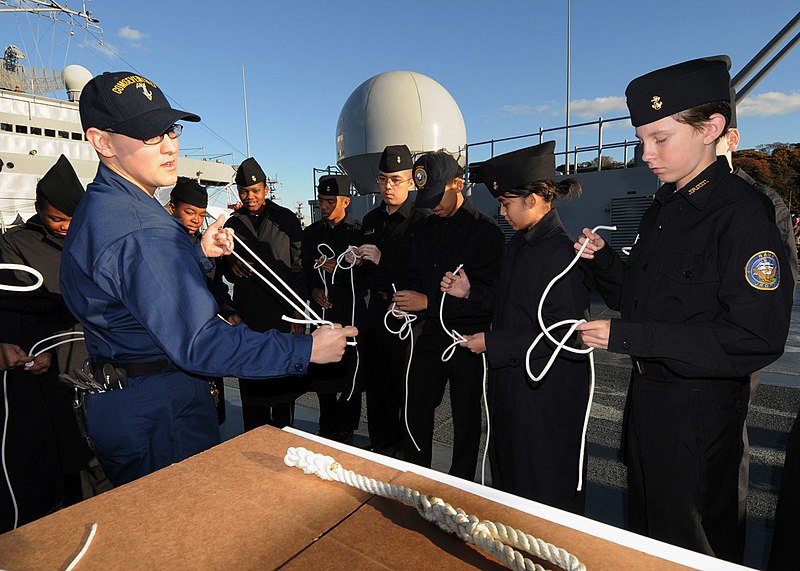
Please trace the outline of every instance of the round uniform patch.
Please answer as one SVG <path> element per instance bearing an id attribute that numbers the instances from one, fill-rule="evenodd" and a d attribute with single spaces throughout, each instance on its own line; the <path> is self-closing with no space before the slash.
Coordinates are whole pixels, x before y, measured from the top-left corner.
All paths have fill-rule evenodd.
<path id="1" fill-rule="evenodd" d="M 753 287 L 759 290 L 772 290 L 777 289 L 780 283 L 780 271 L 778 259 L 774 252 L 770 251 L 762 251 L 753 255 L 748 261 L 745 268 L 745 277 L 748 283 Z"/>
<path id="2" fill-rule="evenodd" d="M 418 166 L 414 173 L 415 184 L 419 189 L 423 189 L 427 181 L 427 172 L 423 166 Z"/>

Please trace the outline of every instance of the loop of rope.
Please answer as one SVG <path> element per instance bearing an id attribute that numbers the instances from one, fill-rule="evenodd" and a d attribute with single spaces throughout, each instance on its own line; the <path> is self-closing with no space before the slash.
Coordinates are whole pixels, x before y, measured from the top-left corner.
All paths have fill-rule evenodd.
<path id="1" fill-rule="evenodd" d="M 537 309 L 537 319 L 541 331 L 530 345 L 526 353 L 525 365 L 528 376 L 535 382 L 542 380 L 549 371 L 562 349 L 575 354 L 588 354 L 590 367 L 590 391 L 583 424 L 579 458 L 577 491 L 581 491 L 583 487 L 583 468 L 585 461 L 585 446 L 586 436 L 595 387 L 595 370 L 593 348 L 582 349 L 572 347 L 566 344 L 579 325 L 587 321 L 583 319 L 567 319 L 554 323 L 549 326 L 545 325 L 542 313 L 544 302 L 550 291 L 559 280 L 563 277 L 577 264 L 588 245 L 590 240 L 586 239 L 570 263 L 548 283 L 540 299 Z M 531 354 L 540 341 L 546 337 L 555 347 L 543 369 L 538 375 L 534 374 L 531 369 Z M 550 331 L 566 326 L 570 326 L 560 340 L 553 337 Z M 608 226 L 600 225 L 592 229 L 592 233 L 602 230 L 616 231 L 616 226 Z"/>
<path id="2" fill-rule="evenodd" d="M 442 530 L 455 535 L 467 543 L 472 544 L 498 560 L 509 568 L 522 571 L 544 571 L 544 567 L 521 555 L 520 550 L 568 571 L 585 571 L 585 567 L 576 557 L 565 550 L 512 527 L 496 522 L 480 519 L 448 504 L 439 498 L 430 497 L 410 488 L 380 481 L 347 470 L 331 457 L 314 453 L 302 447 L 287 449 L 284 462 L 287 466 L 300 468 L 305 474 L 313 474 L 324 480 L 340 482 L 370 494 L 398 501 L 417 510 L 424 519 L 435 524 Z"/>
<path id="3" fill-rule="evenodd" d="M 11 285 L 7 284 L 0 284 L 0 290 L 19 292 L 27 292 L 37 290 L 43 283 L 44 279 L 41 273 L 34 268 L 23 264 L 5 263 L 0 263 L 0 270 L 5 270 L 22 271 L 31 274 L 36 278 L 36 282 L 34 284 L 26 286 Z"/>
<path id="4" fill-rule="evenodd" d="M 417 320 L 417 316 L 396 308 L 396 303 L 392 302 L 384 317 L 384 325 L 387 331 L 392 334 L 397 335 L 400 340 L 410 339 L 410 348 L 405 377 L 404 403 L 403 410 L 405 427 L 413 445 L 418 452 L 421 450 L 416 441 L 410 429 L 408 422 L 408 404 L 409 382 L 410 369 L 414 350 L 414 342 L 412 324 Z M 390 315 L 402 321 L 400 328 L 396 330 L 389 326 L 388 319 Z M 396 294 L 397 292 L 394 282 L 391 287 Z"/>

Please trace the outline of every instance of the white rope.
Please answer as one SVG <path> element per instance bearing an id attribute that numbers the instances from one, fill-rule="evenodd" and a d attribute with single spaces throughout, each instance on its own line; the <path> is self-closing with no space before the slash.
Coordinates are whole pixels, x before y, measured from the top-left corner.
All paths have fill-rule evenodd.
<path id="1" fill-rule="evenodd" d="M 491 432 L 491 425 L 487 394 L 488 369 L 485 352 L 481 352 L 483 372 L 482 379 L 482 393 L 484 409 L 486 417 L 487 431 L 486 439 L 481 464 L 481 484 L 485 486 L 485 471 Z M 458 347 L 467 342 L 466 338 L 454 329 L 448 330 L 444 323 L 443 310 L 445 300 L 447 293 L 443 292 L 440 302 L 439 311 L 439 318 L 440 324 L 445 333 L 452 339 L 452 343 L 443 351 L 441 359 L 444 363 L 450 360 Z M 459 264 L 452 273 L 456 274 L 463 268 L 463 264 Z"/>
<path id="2" fill-rule="evenodd" d="M 313 453 L 300 447 L 288 449 L 283 462 L 288 466 L 300 468 L 307 474 L 313 474 L 324 480 L 331 480 L 345 484 L 370 494 L 398 501 L 417 510 L 422 517 L 447 532 L 455 535 L 467 543 L 472 544 L 510 568 L 521 571 L 544 571 L 543 567 L 522 555 L 522 551 L 553 564 L 567 571 L 585 571 L 585 567 L 575 556 L 564 550 L 515 528 L 496 522 L 481 520 L 459 508 L 454 508 L 439 498 L 427 496 L 409 488 L 372 479 L 345 469 L 331 457 Z"/>
<path id="3" fill-rule="evenodd" d="M 568 319 L 557 322 L 549 326 L 545 325 L 542 313 L 544 302 L 553 286 L 575 266 L 588 245 L 589 241 L 587 238 L 573 259 L 564 270 L 554 277 L 547 285 L 540 299 L 537 309 L 537 319 L 541 331 L 529 347 L 526 353 L 525 365 L 528 376 L 535 382 L 539 382 L 548 372 L 562 350 L 577 354 L 588 354 L 590 367 L 590 391 L 583 424 L 579 458 L 577 491 L 581 491 L 583 487 L 583 468 L 585 460 L 585 447 L 586 437 L 595 387 L 595 370 L 593 348 L 582 349 L 571 347 L 566 344 L 579 325 L 587 321 L 583 319 Z M 538 375 L 534 374 L 531 369 L 531 354 L 537 345 L 545 337 L 556 346 L 547 363 Z M 570 327 L 560 340 L 555 339 L 550 332 L 555 329 L 566 326 Z M 599 230 L 606 230 L 615 231 L 617 226 L 608 226 L 598 225 L 591 232 L 595 233 Z"/>
<path id="4" fill-rule="evenodd" d="M 72 571 L 83 557 L 87 551 L 96 533 L 98 525 L 97 523 L 93 523 L 91 527 L 90 532 L 86 541 L 84 545 L 80 551 L 66 569 L 65 571 Z"/>
<path id="5" fill-rule="evenodd" d="M 10 270 L 21 271 L 32 274 L 37 280 L 34 284 L 26 286 L 21 286 L 5 284 L 0 284 L 0 290 L 8 291 L 27 292 L 35 290 L 43 284 L 43 275 L 36 269 L 26 265 L 9 263 L 0 263 L 0 270 Z"/>
<path id="6" fill-rule="evenodd" d="M 322 267 L 328 261 L 335 258 L 336 263 L 331 276 L 331 284 L 335 283 L 336 270 L 341 269 L 350 272 L 350 282 L 352 295 L 351 316 L 351 320 L 350 325 L 355 326 L 355 313 L 356 295 L 354 279 L 354 275 L 352 270 L 356 263 L 361 257 L 356 251 L 357 247 L 350 244 L 347 249 L 337 256 L 332 248 L 327 243 L 321 243 L 316 247 L 321 257 L 313 266 L 317 270 L 324 287 L 324 294 L 327 301 L 328 297 L 328 288 L 325 273 Z M 358 371 L 360 366 L 360 355 L 358 349 L 358 342 L 355 340 L 347 344 L 356 347 L 356 366 L 353 375 L 350 392 L 346 400 L 350 401 L 354 393 Z M 331 257 L 323 252 L 323 247 L 330 251 Z M 352 254 L 352 261 L 347 261 L 348 254 Z M 322 308 L 322 317 L 325 318 L 325 308 Z"/>
<path id="7" fill-rule="evenodd" d="M 398 336 L 400 340 L 410 339 L 410 348 L 405 377 L 404 405 L 403 409 L 405 426 L 412 443 L 418 452 L 421 450 L 411 432 L 408 422 L 408 404 L 409 378 L 410 370 L 414 349 L 414 342 L 412 324 L 417 319 L 417 315 L 400 310 L 396 308 L 396 303 L 392 302 L 384 317 L 384 325 L 387 331 Z M 403 322 L 399 329 L 395 330 L 389 326 L 388 319 L 390 315 Z M 395 284 L 393 282 L 392 287 L 393 291 L 397 293 Z"/>

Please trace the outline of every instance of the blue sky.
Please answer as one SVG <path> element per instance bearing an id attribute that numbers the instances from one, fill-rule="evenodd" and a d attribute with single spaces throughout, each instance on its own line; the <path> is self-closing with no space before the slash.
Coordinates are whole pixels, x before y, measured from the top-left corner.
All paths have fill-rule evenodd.
<path id="1" fill-rule="evenodd" d="M 79 63 L 95 74 L 109 70 L 132 69 L 155 81 L 177 105 L 203 116 L 203 124 L 187 126 L 181 139 L 182 148 L 203 147 L 208 155 L 225 155 L 225 161 L 241 162 L 246 150 L 242 96 L 242 65 L 246 68 L 251 151 L 269 174 L 278 178 L 280 202 L 289 207 L 312 197 L 312 168 L 335 164 L 335 125 L 344 102 L 360 83 L 381 72 L 402 69 L 416 71 L 434 78 L 453 95 L 465 119 L 468 142 L 523 134 L 564 124 L 567 1 L 544 1 L 442 2 L 273 1 L 269 2 L 152 1 L 118 2 L 87 1 L 103 29 L 104 46 L 79 29 L 70 40 L 67 63 Z M 571 105 L 573 122 L 627 115 L 623 90 L 632 78 L 657 68 L 695 57 L 724 53 L 731 55 L 735 74 L 800 10 L 796 0 L 773 0 L 769 2 L 672 0 L 657 2 L 572 0 L 572 68 Z M 798 47 L 756 88 L 738 112 L 744 149 L 775 141 L 800 142 L 800 51 Z M 32 33 L 58 40 L 54 55 L 42 54 L 44 65 L 62 67 L 67 37 L 62 27 L 53 28 L 33 17 L 0 14 L 0 37 L 5 45 L 24 43 L 30 57 Z M 606 133 L 606 141 L 635 137 L 632 128 L 621 124 Z M 572 144 L 590 144 L 579 132 L 573 134 Z"/>

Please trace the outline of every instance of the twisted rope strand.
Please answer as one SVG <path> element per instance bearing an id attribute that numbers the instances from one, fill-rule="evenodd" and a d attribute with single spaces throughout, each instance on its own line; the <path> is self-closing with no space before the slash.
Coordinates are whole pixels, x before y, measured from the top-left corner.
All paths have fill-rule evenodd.
<path id="1" fill-rule="evenodd" d="M 576 557 L 565 550 L 519 530 L 501 523 L 482 520 L 448 504 L 440 498 L 430 497 L 410 488 L 372 479 L 346 469 L 331 457 L 315 453 L 301 447 L 289 447 L 283 461 L 287 466 L 300 468 L 304 473 L 315 475 L 322 479 L 343 483 L 370 494 L 397 501 L 416 509 L 420 516 L 447 532 L 455 535 L 467 543 L 472 544 L 510 568 L 521 571 L 545 571 L 544 567 L 523 556 L 522 551 L 555 565 L 567 571 L 585 571 L 585 567 Z"/>

